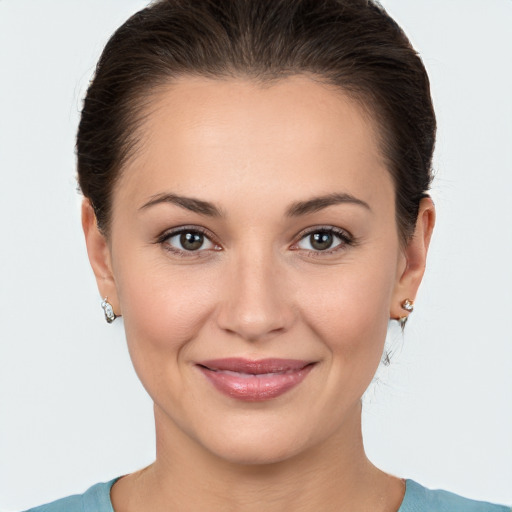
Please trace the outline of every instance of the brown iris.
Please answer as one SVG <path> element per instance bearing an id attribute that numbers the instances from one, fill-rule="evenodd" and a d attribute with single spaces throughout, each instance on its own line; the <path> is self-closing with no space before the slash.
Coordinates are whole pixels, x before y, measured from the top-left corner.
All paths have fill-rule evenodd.
<path id="1" fill-rule="evenodd" d="M 183 232 L 180 236 L 180 243 L 182 247 L 186 250 L 190 251 L 194 251 L 200 249 L 204 242 L 204 237 L 201 233 L 195 232 Z"/>
<path id="2" fill-rule="evenodd" d="M 317 232 L 310 235 L 310 240 L 311 246 L 315 249 L 320 251 L 328 249 L 332 246 L 333 242 L 333 234 L 328 232 Z"/>

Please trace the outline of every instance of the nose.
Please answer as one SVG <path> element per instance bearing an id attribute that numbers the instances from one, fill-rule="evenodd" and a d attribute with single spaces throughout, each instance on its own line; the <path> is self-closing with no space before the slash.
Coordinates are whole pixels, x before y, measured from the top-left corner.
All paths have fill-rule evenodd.
<path id="1" fill-rule="evenodd" d="M 232 263 L 223 281 L 223 291 L 221 295 L 225 298 L 220 305 L 217 316 L 218 326 L 225 331 L 237 335 L 244 340 L 253 342 L 268 339 L 288 331 L 293 322 L 295 316 L 292 300 L 293 291 L 289 287 L 286 277 L 286 272 L 271 254 L 258 254 L 254 253 L 236 258 Z"/>

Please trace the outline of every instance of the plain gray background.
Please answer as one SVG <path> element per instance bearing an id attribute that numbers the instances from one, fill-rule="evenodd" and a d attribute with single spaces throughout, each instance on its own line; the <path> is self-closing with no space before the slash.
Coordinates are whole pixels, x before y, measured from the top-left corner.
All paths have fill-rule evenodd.
<path id="1" fill-rule="evenodd" d="M 145 5 L 143 0 L 0 0 L 0 507 L 1 511 L 21 509 L 86 489 L 90 484 L 132 471 L 152 461 L 154 439 L 151 403 L 131 370 L 120 320 L 111 326 L 104 323 L 99 297 L 86 257 L 79 221 L 79 198 L 75 184 L 74 138 L 81 102 L 96 61 L 108 37 L 131 13 Z M 431 78 L 440 129 L 435 162 L 437 177 L 432 194 L 438 210 L 438 221 L 424 282 L 403 341 L 396 326 L 390 327 L 390 343 L 396 349 L 391 366 L 385 369 L 365 397 L 364 426 L 368 455 L 377 465 L 394 474 L 415 479 L 428 486 L 445 488 L 475 498 L 512 504 L 512 161 L 512 28 L 512 0 L 383 0 L 383 4 L 404 28 L 423 57 Z"/>

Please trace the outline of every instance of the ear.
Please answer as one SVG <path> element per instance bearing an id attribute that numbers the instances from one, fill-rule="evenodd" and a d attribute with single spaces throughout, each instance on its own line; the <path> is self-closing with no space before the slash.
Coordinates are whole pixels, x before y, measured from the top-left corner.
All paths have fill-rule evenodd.
<path id="1" fill-rule="evenodd" d="M 406 316 L 410 313 L 402 308 L 402 303 L 407 299 L 414 301 L 424 273 L 427 255 L 432 233 L 435 223 L 435 209 L 433 201 L 429 197 L 421 200 L 414 233 L 412 238 L 404 249 L 402 249 L 403 258 L 400 266 L 398 278 L 393 294 L 391 306 L 390 317 L 394 319 L 399 319 Z"/>
<path id="2" fill-rule="evenodd" d="M 89 199 L 84 198 L 82 202 L 82 223 L 89 260 L 96 279 L 98 289 L 102 298 L 108 297 L 108 301 L 113 307 L 116 317 L 121 315 L 114 275 L 112 271 L 111 251 L 107 239 L 98 227 L 96 216 Z"/>

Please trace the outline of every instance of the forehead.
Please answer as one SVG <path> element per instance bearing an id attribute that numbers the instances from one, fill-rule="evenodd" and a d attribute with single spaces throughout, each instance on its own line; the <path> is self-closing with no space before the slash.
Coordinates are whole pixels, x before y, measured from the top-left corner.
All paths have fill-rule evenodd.
<path id="1" fill-rule="evenodd" d="M 210 200 L 213 193 L 220 197 L 234 193 L 257 194 L 268 197 L 280 186 L 283 197 L 288 193 L 292 200 L 307 193 L 329 193 L 334 188 L 350 193 L 364 194 L 365 201 L 393 186 L 379 150 L 374 125 L 361 106 L 338 89 L 304 76 L 294 76 L 267 84 L 241 79 L 218 80 L 195 77 L 183 77 L 158 90 L 150 101 L 139 129 L 140 150 L 126 165 L 118 188 L 120 194 L 130 201 L 139 202 L 144 197 L 171 190 L 176 193 L 190 194 Z"/>

